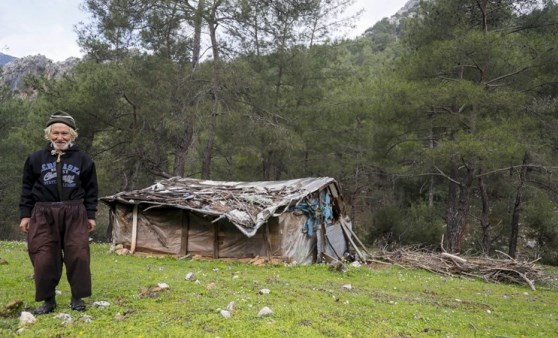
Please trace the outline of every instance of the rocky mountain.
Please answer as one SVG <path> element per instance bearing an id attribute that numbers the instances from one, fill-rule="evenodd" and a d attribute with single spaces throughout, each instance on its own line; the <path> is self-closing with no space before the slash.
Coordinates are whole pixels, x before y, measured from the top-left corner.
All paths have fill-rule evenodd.
<path id="1" fill-rule="evenodd" d="M 374 25 L 383 22 L 387 22 L 393 25 L 398 26 L 400 25 L 401 20 L 407 18 L 412 17 L 418 13 L 419 6 L 420 4 L 420 0 L 408 0 L 402 8 L 401 8 L 395 13 L 389 17 L 385 17 L 380 21 L 367 29 L 364 34 L 366 35 L 369 31 L 373 30 Z M 430 1 L 426 0 L 424 1 Z"/>
<path id="2" fill-rule="evenodd" d="M 0 52 L 0 67 L 1 67 L 6 64 L 16 59 L 18 59 L 17 58 L 10 55 L 4 54 Z"/>
<path id="3" fill-rule="evenodd" d="M 33 96 L 33 91 L 26 87 L 24 79 L 28 76 L 37 76 L 46 80 L 59 79 L 65 74 L 69 72 L 80 62 L 79 58 L 72 57 L 60 62 L 54 62 L 44 56 L 40 55 L 29 56 L 21 58 L 16 58 L 0 67 L 0 86 L 7 86 L 11 91 L 23 96 Z"/>
<path id="4" fill-rule="evenodd" d="M 402 8 L 398 10 L 395 14 L 390 17 L 385 17 L 364 32 L 363 37 L 371 40 L 373 44 L 373 49 L 376 51 L 383 51 L 387 46 L 401 38 L 404 32 L 406 19 L 414 17 L 418 12 L 420 4 L 420 0 L 408 0 Z M 427 2 L 431 0 L 423 0 Z"/>
<path id="5" fill-rule="evenodd" d="M 393 15 L 389 18 L 390 23 L 399 24 L 401 18 L 404 18 L 413 17 L 418 11 L 420 3 L 420 0 L 409 0 L 406 4 Z"/>

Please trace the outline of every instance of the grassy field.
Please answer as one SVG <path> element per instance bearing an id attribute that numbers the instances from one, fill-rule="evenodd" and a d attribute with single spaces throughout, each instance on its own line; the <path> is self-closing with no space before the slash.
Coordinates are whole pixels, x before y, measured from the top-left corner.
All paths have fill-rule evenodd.
<path id="1" fill-rule="evenodd" d="M 92 263 L 94 295 L 86 301 L 88 308 L 83 314 L 69 309 L 69 286 L 64 277 L 59 286 L 58 309 L 52 314 L 38 316 L 36 323 L 21 326 L 18 319 L 20 312 L 35 308 L 32 268 L 23 242 L 0 242 L 0 304 L 0 310 L 11 301 L 23 301 L 18 312 L 0 317 L 0 337 L 223 337 L 419 337 L 423 336 L 458 337 L 558 337 L 558 290 L 539 285 L 536 292 L 525 286 L 492 284 L 476 280 L 443 277 L 425 271 L 382 265 L 370 267 L 349 267 L 346 272 L 330 271 L 326 265 L 299 266 L 269 265 L 259 266 L 221 260 L 200 260 L 120 256 L 110 253 L 107 244 L 92 244 Z M 258 317 L 259 311 L 266 306 L 273 312 L 266 316 Z M 94 307 L 93 302 L 110 302 L 108 308 Z M 170 288 L 162 290 L 152 289 L 160 283 L 166 283 Z M 232 307 L 229 319 L 220 312 Z M 70 315 L 71 321 L 60 318 L 63 313 Z M 185 278 L 190 272 L 195 276 L 190 280 Z"/>

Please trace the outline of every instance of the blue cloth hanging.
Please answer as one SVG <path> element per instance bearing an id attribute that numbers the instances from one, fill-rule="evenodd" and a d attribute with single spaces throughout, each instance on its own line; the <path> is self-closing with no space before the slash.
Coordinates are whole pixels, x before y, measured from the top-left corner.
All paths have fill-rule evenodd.
<path id="1" fill-rule="evenodd" d="M 314 234 L 314 229 L 317 225 L 316 211 L 319 206 L 317 199 L 311 199 L 310 203 L 304 202 L 300 203 L 291 209 L 294 210 L 298 210 L 303 212 L 307 217 L 302 231 L 308 235 L 306 236 L 312 237 Z"/>

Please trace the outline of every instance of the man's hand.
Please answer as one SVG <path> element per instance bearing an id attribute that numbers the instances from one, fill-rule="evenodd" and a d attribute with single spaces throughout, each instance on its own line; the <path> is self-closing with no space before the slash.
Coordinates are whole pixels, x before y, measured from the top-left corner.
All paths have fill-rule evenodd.
<path id="1" fill-rule="evenodd" d="M 88 226 L 89 232 L 93 232 L 91 231 L 95 230 L 96 225 L 96 221 L 94 219 L 90 219 L 88 220 L 89 224 Z"/>
<path id="2" fill-rule="evenodd" d="M 21 218 L 19 226 L 20 230 L 24 233 L 28 233 L 30 218 L 26 217 L 22 218 Z"/>

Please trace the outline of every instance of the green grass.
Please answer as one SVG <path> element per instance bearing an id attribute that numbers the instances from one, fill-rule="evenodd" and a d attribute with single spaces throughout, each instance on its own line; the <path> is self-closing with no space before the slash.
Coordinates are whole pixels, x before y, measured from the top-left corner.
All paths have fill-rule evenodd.
<path id="1" fill-rule="evenodd" d="M 535 292 L 525 286 L 496 284 L 475 280 L 443 277 L 425 271 L 388 266 L 349 268 L 347 272 L 332 272 L 325 265 L 297 266 L 269 265 L 257 266 L 222 260 L 177 260 L 173 258 L 154 258 L 119 256 L 110 253 L 107 244 L 92 244 L 93 297 L 85 299 L 89 309 L 83 314 L 69 309 L 69 287 L 64 276 L 59 286 L 58 307 L 55 313 L 37 317 L 37 322 L 21 328 L 18 317 L 21 310 L 30 310 L 35 307 L 31 264 L 26 253 L 25 244 L 20 242 L 0 242 L 0 258 L 8 262 L 0 266 L 0 308 L 14 300 L 23 300 L 22 309 L 12 316 L 0 318 L 0 337 L 230 337 L 419 337 L 423 336 L 458 337 L 554 337 L 558 336 L 558 290 L 538 286 Z M 171 289 L 146 297 L 141 291 L 158 283 L 167 283 Z M 230 318 L 223 318 L 218 310 L 225 309 L 230 302 L 236 302 Z M 73 322 L 65 325 L 55 315 L 68 312 L 73 318 Z M 258 311 L 266 305 L 274 312 L 268 317 L 257 317 Z M 95 301 L 107 301 L 112 305 L 103 309 L 90 306 Z M 184 279 L 188 272 L 193 272 L 200 283 Z M 271 290 L 269 294 L 258 294 L 263 287 Z M 349 283 L 353 289 L 342 288 Z M 89 323 L 83 315 L 92 317 Z"/>

